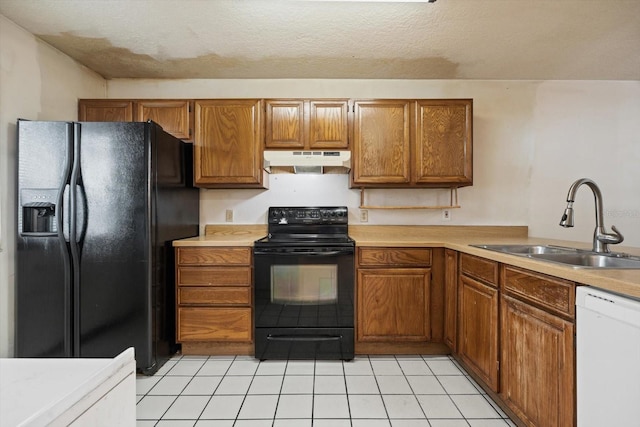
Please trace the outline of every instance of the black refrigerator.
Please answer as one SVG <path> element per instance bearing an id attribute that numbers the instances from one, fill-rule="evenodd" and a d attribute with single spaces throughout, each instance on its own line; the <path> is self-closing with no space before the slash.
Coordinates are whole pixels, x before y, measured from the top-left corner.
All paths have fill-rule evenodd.
<path id="1" fill-rule="evenodd" d="M 114 357 L 128 347 L 134 347 L 138 371 L 152 375 L 175 351 L 175 262 L 172 240 L 199 235 L 199 190 L 193 187 L 192 146 L 174 138 L 153 122 L 51 122 L 18 120 L 16 296 L 16 357 Z"/>

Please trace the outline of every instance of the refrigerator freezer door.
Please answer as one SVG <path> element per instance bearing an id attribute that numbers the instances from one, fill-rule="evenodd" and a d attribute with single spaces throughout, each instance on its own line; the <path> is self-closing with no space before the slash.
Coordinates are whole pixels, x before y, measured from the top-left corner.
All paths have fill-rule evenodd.
<path id="1" fill-rule="evenodd" d="M 16 356 L 21 357 L 73 357 L 72 338 L 72 298 L 70 261 L 67 244 L 63 232 L 66 225 L 68 211 L 65 207 L 64 191 L 70 178 L 70 169 L 72 161 L 72 125 L 64 122 L 34 122 L 19 120 L 18 125 L 18 153 L 17 226 L 16 239 L 17 243 L 16 266 Z"/>
<path id="2" fill-rule="evenodd" d="M 149 254 L 150 215 L 149 202 L 149 147 L 146 123 L 80 123 L 80 150 L 81 182 L 86 204 L 86 219 L 84 237 L 80 242 L 80 357 L 114 357 L 128 347 L 134 346 L 139 367 L 151 359 L 151 294 L 149 281 L 151 266 Z"/>

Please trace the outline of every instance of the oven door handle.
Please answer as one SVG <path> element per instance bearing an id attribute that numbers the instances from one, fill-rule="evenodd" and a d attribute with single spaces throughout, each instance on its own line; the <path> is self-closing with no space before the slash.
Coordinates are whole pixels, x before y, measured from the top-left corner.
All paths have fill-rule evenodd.
<path id="1" fill-rule="evenodd" d="M 273 341 L 331 341 L 340 340 L 343 338 L 342 335 L 268 335 L 266 340 Z"/>
<path id="2" fill-rule="evenodd" d="M 342 255 L 351 255 L 354 253 L 353 250 L 349 250 L 323 251 L 316 252 L 294 251 L 290 252 L 270 251 L 266 251 L 256 250 L 253 255 L 272 255 L 276 254 L 279 256 L 305 256 L 322 257 L 326 257 Z"/>

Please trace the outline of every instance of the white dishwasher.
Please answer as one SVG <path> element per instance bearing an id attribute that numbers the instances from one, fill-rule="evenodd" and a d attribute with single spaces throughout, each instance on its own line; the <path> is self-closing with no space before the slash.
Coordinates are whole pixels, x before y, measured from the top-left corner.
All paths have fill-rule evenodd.
<path id="1" fill-rule="evenodd" d="M 576 353 L 577 373 L 577 427 L 601 427 L 605 426 L 628 427 L 640 427 L 640 300 L 624 297 L 589 286 L 578 286 L 576 297 L 577 318 L 576 323 L 577 334 Z"/>

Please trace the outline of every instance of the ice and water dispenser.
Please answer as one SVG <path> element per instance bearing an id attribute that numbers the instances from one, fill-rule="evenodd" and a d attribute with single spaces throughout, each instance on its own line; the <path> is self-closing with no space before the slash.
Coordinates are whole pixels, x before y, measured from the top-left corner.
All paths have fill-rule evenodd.
<path id="1" fill-rule="evenodd" d="M 56 215 L 58 211 L 56 206 L 59 189 L 22 189 L 20 196 L 22 212 L 21 220 L 20 231 L 21 235 L 37 235 L 41 236 L 56 235 L 58 231 L 57 226 L 57 219 Z"/>

